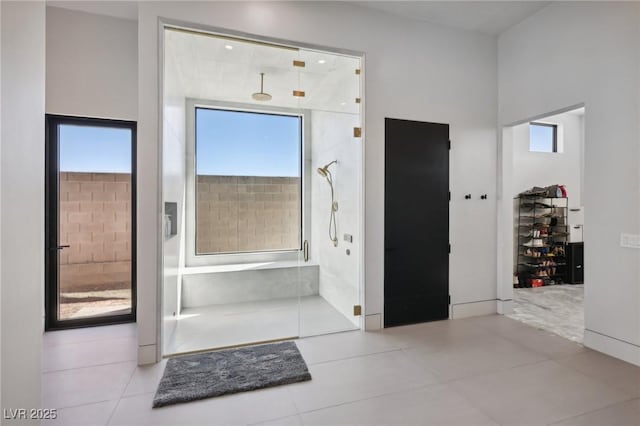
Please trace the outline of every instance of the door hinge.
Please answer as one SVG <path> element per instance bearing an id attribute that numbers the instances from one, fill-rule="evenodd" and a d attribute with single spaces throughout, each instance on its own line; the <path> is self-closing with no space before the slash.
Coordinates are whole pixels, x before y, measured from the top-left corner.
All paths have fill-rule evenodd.
<path id="1" fill-rule="evenodd" d="M 448 143 L 448 149 L 451 150 L 452 145 L 451 144 L 451 140 L 449 140 Z"/>
<path id="2" fill-rule="evenodd" d="M 360 316 L 362 313 L 362 309 L 361 305 L 354 305 L 353 308 L 353 315 L 356 316 Z"/>
<path id="3" fill-rule="evenodd" d="M 448 304 L 451 305 L 451 295 L 449 295 L 448 298 Z"/>
<path id="4" fill-rule="evenodd" d="M 448 247 L 448 252 L 450 255 L 451 251 L 451 244 L 449 244 Z"/>
<path id="5" fill-rule="evenodd" d="M 449 191 L 448 196 L 448 200 L 451 201 L 451 191 Z"/>

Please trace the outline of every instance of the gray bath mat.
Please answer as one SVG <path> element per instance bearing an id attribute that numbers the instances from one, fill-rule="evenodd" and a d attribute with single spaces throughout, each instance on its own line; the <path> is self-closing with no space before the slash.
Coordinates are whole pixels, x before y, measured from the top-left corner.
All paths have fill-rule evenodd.
<path id="1" fill-rule="evenodd" d="M 311 380 L 311 376 L 303 359 L 294 342 L 277 343 L 203 353 L 172 358 L 167 362 L 164 373 L 153 401 L 153 408 L 184 402 L 298 382 Z"/>

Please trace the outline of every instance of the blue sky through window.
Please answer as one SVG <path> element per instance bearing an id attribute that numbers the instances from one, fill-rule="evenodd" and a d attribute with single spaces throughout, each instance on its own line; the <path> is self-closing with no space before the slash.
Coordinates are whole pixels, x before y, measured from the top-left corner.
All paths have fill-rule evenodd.
<path id="1" fill-rule="evenodd" d="M 550 126 L 539 125 L 532 123 L 529 125 L 530 135 L 530 151 L 541 152 L 554 152 L 554 127 Z"/>
<path id="2" fill-rule="evenodd" d="M 268 114 L 200 108 L 196 108 L 196 174 L 202 175 L 249 176 L 300 177 L 301 117 L 295 116 Z"/>
<path id="3" fill-rule="evenodd" d="M 131 173 L 131 129 L 91 126 L 59 125 L 59 148 L 60 172 L 100 172 Z"/>

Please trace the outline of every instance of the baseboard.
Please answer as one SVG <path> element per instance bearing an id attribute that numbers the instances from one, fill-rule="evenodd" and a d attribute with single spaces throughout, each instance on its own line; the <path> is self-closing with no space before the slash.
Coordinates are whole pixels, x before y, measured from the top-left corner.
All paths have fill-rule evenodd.
<path id="1" fill-rule="evenodd" d="M 605 335 L 591 330 L 585 329 L 584 338 L 584 346 L 630 363 L 640 366 L 640 346 Z"/>
<path id="2" fill-rule="evenodd" d="M 487 300 L 485 301 L 480 301 L 457 304 L 453 304 L 451 308 L 451 319 L 458 319 L 476 316 L 488 315 L 497 313 L 497 300 Z"/>
<path id="3" fill-rule="evenodd" d="M 158 362 L 157 356 L 157 348 L 155 343 L 150 345 L 138 346 L 138 365 L 144 365 L 153 364 Z"/>
<path id="4" fill-rule="evenodd" d="M 497 313 L 503 315 L 509 314 L 513 312 L 513 300 L 497 300 Z"/>
<path id="5" fill-rule="evenodd" d="M 371 331 L 380 330 L 382 327 L 382 318 L 381 314 L 367 314 L 369 315 L 365 315 L 365 331 Z"/>

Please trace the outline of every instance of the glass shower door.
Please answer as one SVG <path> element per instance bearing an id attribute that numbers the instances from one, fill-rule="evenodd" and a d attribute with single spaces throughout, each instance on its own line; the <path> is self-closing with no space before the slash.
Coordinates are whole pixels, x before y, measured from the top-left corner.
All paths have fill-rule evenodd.
<path id="1" fill-rule="evenodd" d="M 306 65 L 300 68 L 300 85 L 305 91 L 305 97 L 301 99 L 300 108 L 307 112 L 308 121 L 307 128 L 305 172 L 308 182 L 306 189 L 308 256 L 303 253 L 300 271 L 301 294 L 300 301 L 300 336 L 311 336 L 356 329 L 361 326 L 361 284 L 360 257 L 362 252 L 361 241 L 361 218 L 362 158 L 360 100 L 360 58 L 310 50 L 300 50 L 300 61 Z"/>

